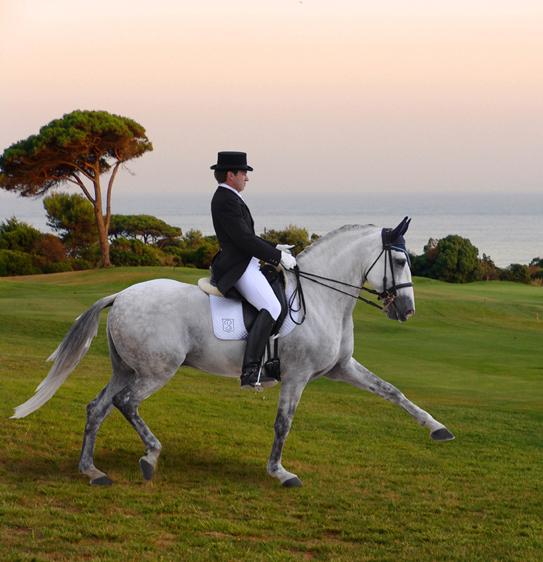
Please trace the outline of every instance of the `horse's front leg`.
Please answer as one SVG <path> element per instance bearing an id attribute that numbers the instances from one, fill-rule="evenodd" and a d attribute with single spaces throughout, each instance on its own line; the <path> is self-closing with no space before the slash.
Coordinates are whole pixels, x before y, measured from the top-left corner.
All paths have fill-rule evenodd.
<path id="1" fill-rule="evenodd" d="M 431 438 L 437 441 L 446 441 L 454 439 L 454 435 L 442 424 L 438 422 L 429 414 L 411 402 L 394 386 L 378 377 L 361 365 L 352 357 L 347 363 L 337 365 L 331 372 L 324 376 L 332 380 L 346 382 L 356 387 L 367 391 L 377 395 L 399 406 L 412 416 L 421 426 L 429 428 Z"/>
<path id="2" fill-rule="evenodd" d="M 303 485 L 296 475 L 285 470 L 281 463 L 283 447 L 289 432 L 296 409 L 303 391 L 308 379 L 292 381 L 287 378 L 283 377 L 276 419 L 274 425 L 275 435 L 272 449 L 267 468 L 268 473 L 272 476 L 278 478 L 284 487 L 291 487 Z"/>

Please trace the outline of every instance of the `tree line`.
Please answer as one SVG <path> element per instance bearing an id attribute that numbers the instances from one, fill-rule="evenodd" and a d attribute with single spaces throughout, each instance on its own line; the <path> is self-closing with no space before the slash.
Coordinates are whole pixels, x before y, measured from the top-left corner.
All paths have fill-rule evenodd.
<path id="1" fill-rule="evenodd" d="M 14 217 L 0 223 L 0 276 L 10 276 L 62 272 L 100 267 L 102 260 L 102 250 L 92 204 L 79 194 L 56 193 L 43 198 L 48 225 L 55 234 L 43 233 Z M 201 231 L 192 229 L 184 234 L 181 229 L 151 215 L 112 215 L 109 222 L 108 242 L 111 264 L 115 266 L 164 266 L 208 269 L 219 247 L 216 236 L 203 236 Z M 432 278 L 451 283 L 464 283 L 483 280 L 502 280 L 543 285 L 543 259 L 535 257 L 529 265 L 512 264 L 506 268 L 498 268 L 486 253 L 479 259 L 478 250 L 469 240 L 456 235 L 450 235 L 440 240 L 430 239 L 420 256 L 410 255 L 412 275 Z M 276 243 L 297 245 L 296 253 L 300 252 L 319 237 L 315 234 L 309 235 L 306 229 L 290 224 L 286 229 L 265 231 L 261 237 Z"/>
<path id="2" fill-rule="evenodd" d="M 48 225 L 55 234 L 43 233 L 15 217 L 0 222 L 0 276 L 11 276 L 62 272 L 100 267 L 102 263 L 102 250 L 92 204 L 79 194 L 55 193 L 44 198 L 44 206 Z M 216 236 L 204 236 L 201 231 L 192 229 L 183 234 L 182 229 L 150 215 L 119 215 L 111 214 L 108 236 L 109 255 L 112 266 L 161 266 L 209 268 L 213 257 L 219 248 Z M 310 237 L 305 229 L 290 226 L 282 231 L 270 230 L 262 236 L 274 242 L 296 245 L 298 253 L 318 237 Z"/>
<path id="3" fill-rule="evenodd" d="M 96 268 L 102 265 L 102 245 L 97 227 L 93 217 L 93 206 L 82 196 L 75 194 L 58 193 L 44 197 L 44 204 L 48 225 L 56 234 L 46 234 L 14 217 L 0 223 L 0 276 L 10 276 L 61 272 Z M 216 237 L 204 237 L 200 231 L 190 230 L 183 235 L 182 230 L 150 215 L 111 215 L 108 236 L 108 250 L 111 266 L 180 266 L 202 268 L 209 267 L 212 258 L 218 249 Z"/>

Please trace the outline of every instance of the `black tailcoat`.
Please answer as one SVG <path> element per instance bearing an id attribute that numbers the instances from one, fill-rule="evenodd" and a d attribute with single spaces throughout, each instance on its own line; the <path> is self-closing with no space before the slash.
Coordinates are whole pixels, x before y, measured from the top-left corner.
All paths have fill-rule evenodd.
<path id="1" fill-rule="evenodd" d="M 278 265 L 281 258 L 281 251 L 277 249 L 275 244 L 256 236 L 254 229 L 254 222 L 247 206 L 240 196 L 226 188 L 219 186 L 212 199 L 211 206 L 213 224 L 218 240 L 220 248 L 219 252 L 214 256 L 212 264 L 214 278 L 220 291 L 224 294 L 241 278 L 253 256 L 273 265 Z"/>

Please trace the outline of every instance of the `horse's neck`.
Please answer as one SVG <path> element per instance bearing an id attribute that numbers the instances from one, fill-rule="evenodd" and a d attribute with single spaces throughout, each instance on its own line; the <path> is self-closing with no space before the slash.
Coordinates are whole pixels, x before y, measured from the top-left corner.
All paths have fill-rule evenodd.
<path id="1" fill-rule="evenodd" d="M 318 275 L 331 278 L 351 284 L 360 286 L 363 281 L 363 275 L 370 265 L 369 261 L 371 260 L 380 241 L 380 230 L 372 226 L 352 226 L 339 229 L 314 242 L 306 251 L 299 256 L 298 263 L 301 270 Z"/>

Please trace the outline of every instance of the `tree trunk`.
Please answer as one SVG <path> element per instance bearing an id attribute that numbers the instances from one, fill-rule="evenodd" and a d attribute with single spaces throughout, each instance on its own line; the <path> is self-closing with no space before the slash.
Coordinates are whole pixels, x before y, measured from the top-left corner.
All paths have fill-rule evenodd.
<path id="1" fill-rule="evenodd" d="M 105 224 L 102 208 L 101 190 L 99 180 L 97 177 L 97 181 L 94 182 L 95 192 L 94 208 L 96 223 L 98 231 L 100 249 L 101 253 L 101 262 L 100 267 L 111 267 L 111 264 L 109 256 L 109 248 L 108 231 Z"/>
<path id="2" fill-rule="evenodd" d="M 101 255 L 101 262 L 100 267 L 110 267 L 111 265 L 109 254 L 109 243 L 107 230 L 106 230 L 102 213 L 95 208 L 96 223 L 98 228 L 98 232 Z"/>

